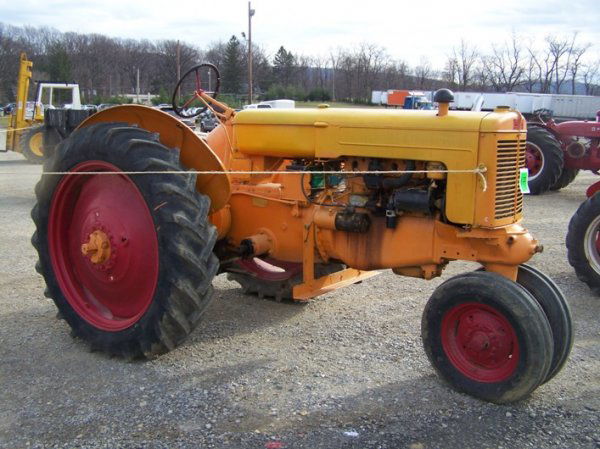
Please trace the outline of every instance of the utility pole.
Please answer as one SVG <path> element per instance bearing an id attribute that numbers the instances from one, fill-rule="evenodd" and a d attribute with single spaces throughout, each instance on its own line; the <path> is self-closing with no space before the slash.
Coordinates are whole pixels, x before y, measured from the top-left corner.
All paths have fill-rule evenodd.
<path id="1" fill-rule="evenodd" d="M 177 40 L 176 55 L 176 67 L 177 77 L 177 81 L 178 83 L 181 77 L 180 56 L 180 42 L 181 41 Z M 180 93 L 180 89 L 179 87 L 177 94 L 177 97 L 179 101 Z"/>
<path id="2" fill-rule="evenodd" d="M 336 99 L 335 88 L 335 71 L 337 63 L 335 58 L 332 53 L 331 55 L 332 69 L 332 101 L 335 101 Z"/>
<path id="3" fill-rule="evenodd" d="M 255 10 L 251 8 L 251 3 L 249 0 L 248 5 L 248 75 L 249 97 L 249 104 L 253 103 L 253 77 L 252 68 L 253 64 L 252 59 L 252 35 L 251 20 L 255 13 Z"/>
<path id="4" fill-rule="evenodd" d="M 138 66 L 136 76 L 136 103 L 139 104 L 140 102 L 140 70 Z"/>
<path id="5" fill-rule="evenodd" d="M 180 42 L 181 41 L 177 40 L 176 53 L 176 62 L 177 80 L 178 82 L 181 76 L 180 69 Z"/>

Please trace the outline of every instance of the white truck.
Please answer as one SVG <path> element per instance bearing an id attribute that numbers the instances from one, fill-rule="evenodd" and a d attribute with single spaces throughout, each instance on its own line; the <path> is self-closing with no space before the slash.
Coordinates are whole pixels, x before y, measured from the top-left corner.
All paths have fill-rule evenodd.
<path id="1" fill-rule="evenodd" d="M 35 97 L 35 101 L 27 101 L 32 74 L 33 62 L 28 60 L 25 53 L 21 53 L 20 57 L 15 108 L 12 112 L 9 125 L 7 129 L 5 151 L 21 152 L 30 163 L 43 163 L 48 150 L 53 149 L 60 141 L 64 139 L 86 118 L 94 111 L 82 110 L 79 86 L 75 83 L 66 83 L 38 81 Z"/>
<path id="2" fill-rule="evenodd" d="M 287 99 L 279 99 L 277 100 L 263 101 L 259 103 L 255 104 L 244 105 L 243 109 L 295 109 L 295 101 Z"/>

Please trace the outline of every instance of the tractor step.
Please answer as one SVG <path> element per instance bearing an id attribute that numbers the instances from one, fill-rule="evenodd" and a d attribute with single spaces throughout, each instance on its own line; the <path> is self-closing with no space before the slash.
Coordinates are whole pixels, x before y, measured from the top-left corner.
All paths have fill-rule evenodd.
<path id="1" fill-rule="evenodd" d="M 306 283 L 299 284 L 293 288 L 293 297 L 295 301 L 303 302 L 337 289 L 362 281 L 380 274 L 380 271 L 363 271 L 350 268 L 324 276 Z"/>

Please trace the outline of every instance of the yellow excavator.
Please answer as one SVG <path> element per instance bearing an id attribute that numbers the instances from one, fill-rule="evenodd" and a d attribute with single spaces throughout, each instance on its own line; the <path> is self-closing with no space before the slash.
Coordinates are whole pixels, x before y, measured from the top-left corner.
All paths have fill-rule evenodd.
<path id="1" fill-rule="evenodd" d="M 6 135 L 6 147 L 4 151 L 13 151 L 22 153 L 30 163 L 43 163 L 46 154 L 62 140 L 67 137 L 78 124 L 90 115 L 89 111 L 81 110 L 81 104 L 79 86 L 75 83 L 63 83 L 38 81 L 36 90 L 35 101 L 28 101 L 29 87 L 31 81 L 33 62 L 27 59 L 27 55 L 23 51 L 20 56 L 20 64 L 17 83 L 17 91 L 16 106 L 11 116 Z M 55 108 L 52 102 L 69 97 L 69 108 Z"/>

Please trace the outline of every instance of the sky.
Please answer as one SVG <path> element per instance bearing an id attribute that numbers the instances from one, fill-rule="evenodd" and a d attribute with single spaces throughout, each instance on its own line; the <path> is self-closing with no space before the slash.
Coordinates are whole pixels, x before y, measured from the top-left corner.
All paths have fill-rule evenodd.
<path id="1" fill-rule="evenodd" d="M 515 33 L 526 43 L 532 41 L 542 44 L 546 35 L 570 36 L 578 31 L 578 43 L 596 43 L 589 52 L 588 58 L 600 59 L 600 0 L 408 0 L 318 1 L 252 0 L 252 7 L 256 12 L 252 20 L 253 41 L 262 46 L 271 56 L 282 45 L 295 53 L 325 56 L 339 47 L 349 47 L 362 42 L 374 43 L 384 47 L 390 56 L 416 66 L 424 56 L 436 67 L 443 65 L 447 57 L 462 40 L 486 52 L 493 43 L 500 44 Z M 49 26 L 61 31 L 94 32 L 116 37 L 158 39 L 178 39 L 203 48 L 213 41 L 226 40 L 233 34 L 240 36 L 248 27 L 248 2 L 244 0 L 178 0 L 169 2 L 164 0 L 129 1 L 125 0 L 44 0 L 0 0 L 0 22 L 12 25 Z"/>

